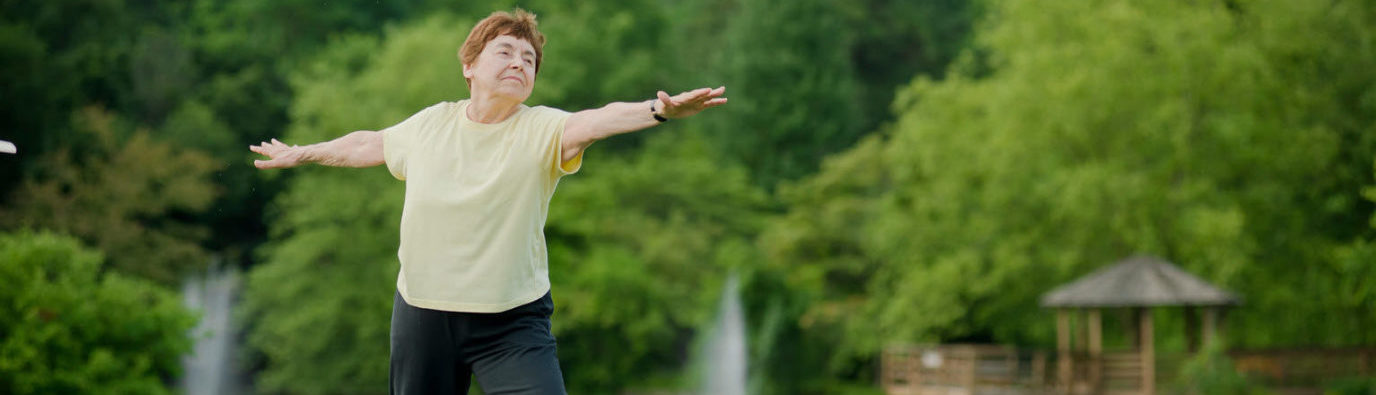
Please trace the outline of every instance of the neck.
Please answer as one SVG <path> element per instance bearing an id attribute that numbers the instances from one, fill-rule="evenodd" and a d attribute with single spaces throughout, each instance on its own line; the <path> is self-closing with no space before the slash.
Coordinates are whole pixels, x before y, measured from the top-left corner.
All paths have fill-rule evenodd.
<path id="1" fill-rule="evenodd" d="M 499 123 L 505 120 L 514 114 L 518 109 L 521 101 L 505 100 L 488 95 L 479 94 L 475 91 L 470 99 L 470 103 L 467 108 L 466 114 L 469 119 L 475 122 L 482 123 Z"/>

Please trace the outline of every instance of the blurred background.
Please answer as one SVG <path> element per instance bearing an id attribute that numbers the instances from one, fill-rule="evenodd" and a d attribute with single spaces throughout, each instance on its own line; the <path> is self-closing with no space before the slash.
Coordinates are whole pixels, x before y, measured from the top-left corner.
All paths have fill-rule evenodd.
<path id="1" fill-rule="evenodd" d="M 1129 256 L 1157 256 L 1240 298 L 1242 304 L 1228 310 L 1220 347 L 1162 375 L 1177 377 L 1158 392 L 1246 393 L 1274 391 L 1265 378 L 1230 359 L 1240 350 L 1356 350 L 1358 370 L 1305 384 L 1314 391 L 1376 392 L 1376 163 L 1376 4 L 1366 0 L 1064 1 L 855 0 L 307 1 L 0 0 L 0 139 L 15 142 L 17 155 L 0 154 L 0 393 L 201 393 L 367 394 L 386 393 L 389 326 L 403 185 L 382 168 L 256 171 L 248 145 L 273 138 L 300 145 L 390 126 L 433 103 L 467 98 L 456 51 L 475 22 L 493 11 L 523 7 L 537 14 L 548 44 L 531 103 L 573 111 L 705 86 L 726 86 L 729 106 L 594 145 L 580 173 L 562 180 L 546 226 L 562 366 L 570 393 L 884 394 L 885 351 L 901 345 L 996 344 L 1036 352 L 1057 350 L 1057 315 L 1038 303 L 1043 293 Z M 1191 350 L 1184 312 L 1157 308 L 1155 346 L 1161 356 Z M 1106 334 L 1106 347 L 1128 347 L 1133 338 Z M 1115 333 L 1135 321 L 1109 319 L 1103 332 Z"/>

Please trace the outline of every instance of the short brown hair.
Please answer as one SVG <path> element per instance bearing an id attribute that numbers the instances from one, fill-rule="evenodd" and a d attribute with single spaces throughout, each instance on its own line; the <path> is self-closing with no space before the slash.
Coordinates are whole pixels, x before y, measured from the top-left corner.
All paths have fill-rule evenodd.
<path id="1" fill-rule="evenodd" d="M 536 15 L 519 8 L 510 13 L 503 11 L 494 12 L 476 24 L 466 39 L 459 51 L 459 58 L 464 65 L 472 65 L 488 42 L 502 35 L 510 35 L 527 41 L 533 46 L 535 53 L 535 71 L 538 75 L 543 53 L 542 48 L 545 43 L 545 37 L 538 29 Z"/>

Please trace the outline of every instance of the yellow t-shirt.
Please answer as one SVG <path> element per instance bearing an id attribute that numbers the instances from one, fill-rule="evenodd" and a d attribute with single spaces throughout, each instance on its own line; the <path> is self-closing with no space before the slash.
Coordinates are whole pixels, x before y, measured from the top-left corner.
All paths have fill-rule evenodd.
<path id="1" fill-rule="evenodd" d="M 582 154 L 561 167 L 561 139 L 569 113 L 554 108 L 521 106 L 516 113 L 501 123 L 485 124 L 472 121 L 465 115 L 469 100 L 438 103 L 383 131 L 385 162 L 394 177 L 407 181 L 400 229 L 398 291 L 409 305 L 436 310 L 491 313 L 505 311 L 537 299 L 550 290 L 544 227 L 550 201 L 559 179 L 580 169 Z"/>

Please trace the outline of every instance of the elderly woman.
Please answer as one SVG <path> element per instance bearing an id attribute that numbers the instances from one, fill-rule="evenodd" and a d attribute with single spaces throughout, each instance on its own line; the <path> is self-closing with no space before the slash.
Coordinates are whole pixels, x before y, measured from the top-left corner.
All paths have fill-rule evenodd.
<path id="1" fill-rule="evenodd" d="M 473 375 L 485 393 L 565 393 L 549 319 L 553 309 L 543 228 L 550 200 L 560 177 L 579 171 L 584 150 L 597 140 L 650 127 L 671 119 L 684 118 L 725 103 L 724 87 L 698 89 L 671 96 L 660 90 L 652 100 L 611 103 L 601 108 L 571 113 L 549 107 L 524 105 L 536 82 L 545 38 L 538 30 L 534 15 L 518 9 L 513 13 L 497 12 L 477 23 L 458 52 L 471 94 L 470 99 L 436 104 L 383 131 L 356 131 L 334 140 L 306 146 L 285 145 L 275 139 L 249 148 L 269 159 L 254 161 L 258 169 L 287 168 L 308 163 L 345 167 L 369 167 L 385 163 L 395 177 L 406 182 L 398 252 L 400 264 L 391 325 L 391 393 L 415 394 L 466 393 Z"/>

